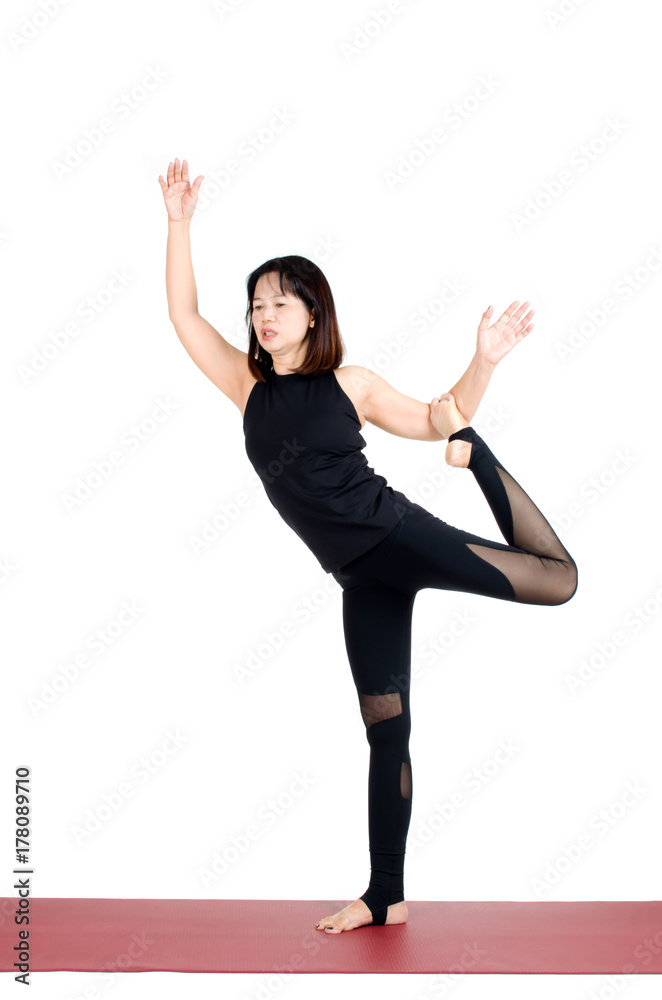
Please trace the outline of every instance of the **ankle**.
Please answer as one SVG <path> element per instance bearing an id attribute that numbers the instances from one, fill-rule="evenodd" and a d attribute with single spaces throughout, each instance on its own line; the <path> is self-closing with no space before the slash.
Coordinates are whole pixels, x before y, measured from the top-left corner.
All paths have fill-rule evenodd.
<path id="1" fill-rule="evenodd" d="M 460 440 L 469 442 L 473 442 L 477 436 L 473 426 L 467 423 L 463 425 L 450 434 L 447 440 L 449 443 L 455 440 Z"/>
<path id="2" fill-rule="evenodd" d="M 474 454 L 474 442 L 473 431 L 470 436 L 463 432 L 472 430 L 469 426 L 451 434 L 448 440 L 445 456 L 445 460 L 448 465 L 459 468 L 468 468 Z"/>

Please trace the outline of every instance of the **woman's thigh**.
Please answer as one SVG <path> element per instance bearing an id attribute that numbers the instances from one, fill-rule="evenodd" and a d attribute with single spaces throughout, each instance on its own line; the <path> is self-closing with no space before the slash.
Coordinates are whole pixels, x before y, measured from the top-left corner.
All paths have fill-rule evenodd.
<path id="1" fill-rule="evenodd" d="M 406 593 L 417 592 L 422 589 L 430 588 L 471 593 L 511 601 L 516 599 L 514 588 L 508 578 L 501 570 L 471 549 L 469 543 L 491 549 L 521 554 L 522 558 L 537 559 L 525 550 L 504 543 L 491 540 L 455 527 L 423 508 L 418 508 L 407 513 L 386 556 L 374 570 L 373 581 Z"/>
<path id="2" fill-rule="evenodd" d="M 411 666 L 411 629 L 414 600 L 419 590 L 429 588 L 471 593 L 512 601 L 516 599 L 513 586 L 503 572 L 469 548 L 469 544 L 520 554 L 527 558 L 537 559 L 524 550 L 456 528 L 417 505 L 407 512 L 397 528 L 375 547 L 333 574 L 343 589 L 343 624 L 348 658 L 357 690 L 365 694 L 385 694 L 401 690 L 404 683 L 408 686 Z"/>
<path id="3" fill-rule="evenodd" d="M 413 607 L 416 594 L 391 587 L 377 581 L 369 582 L 343 590 L 343 625 L 347 653 L 355 685 L 359 694 L 371 695 L 403 694 L 409 690 L 411 663 L 411 638 Z"/>

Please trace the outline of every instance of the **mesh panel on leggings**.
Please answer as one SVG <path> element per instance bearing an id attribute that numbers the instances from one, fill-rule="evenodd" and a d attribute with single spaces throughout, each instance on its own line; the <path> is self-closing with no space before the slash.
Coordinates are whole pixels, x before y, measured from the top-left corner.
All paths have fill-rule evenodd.
<path id="1" fill-rule="evenodd" d="M 488 498 L 496 520 L 508 544 L 522 550 L 513 552 L 474 543 L 466 543 L 470 549 L 505 575 L 514 589 L 517 601 L 523 603 L 553 605 L 565 603 L 574 595 L 577 585 L 577 566 L 546 519 L 528 495 L 496 459 L 482 439 L 476 437 L 470 427 L 456 433 L 458 438 L 471 441 L 472 446 L 469 466 L 483 492 Z"/>
<path id="2" fill-rule="evenodd" d="M 366 728 L 376 723 L 402 714 L 402 707 L 400 694 L 368 695 L 359 692 L 359 697 L 361 712 Z"/>
<path id="3" fill-rule="evenodd" d="M 400 694 L 370 695 L 359 693 L 360 709 L 366 729 L 378 723 L 402 714 L 402 707 Z M 400 771 L 400 793 L 403 798 L 412 799 L 412 786 L 411 763 L 407 761 L 402 761 Z"/>

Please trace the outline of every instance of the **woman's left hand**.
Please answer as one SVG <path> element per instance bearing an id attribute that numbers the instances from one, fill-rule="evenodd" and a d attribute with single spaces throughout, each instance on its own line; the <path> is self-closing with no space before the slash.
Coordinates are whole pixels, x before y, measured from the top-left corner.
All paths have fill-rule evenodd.
<path id="1" fill-rule="evenodd" d="M 530 302 L 526 301 L 520 306 L 517 299 L 505 310 L 501 317 L 490 326 L 489 321 L 492 314 L 492 305 L 485 311 L 479 324 L 477 338 L 477 354 L 490 363 L 495 365 L 521 341 L 532 329 L 534 324 L 530 321 L 534 314 L 534 309 L 523 315 Z"/>

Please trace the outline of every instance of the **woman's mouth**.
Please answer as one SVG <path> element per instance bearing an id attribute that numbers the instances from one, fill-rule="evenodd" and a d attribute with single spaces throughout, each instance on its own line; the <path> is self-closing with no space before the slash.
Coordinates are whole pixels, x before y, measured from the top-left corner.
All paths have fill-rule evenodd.
<path id="1" fill-rule="evenodd" d="M 271 339 L 277 335 L 277 332 L 267 331 L 266 331 L 262 333 L 263 339 Z"/>

